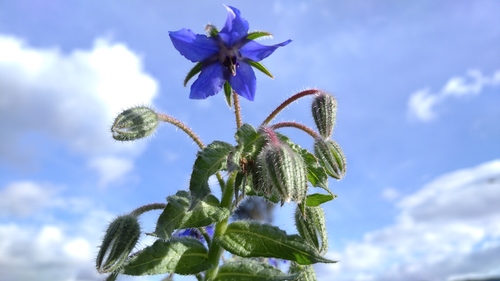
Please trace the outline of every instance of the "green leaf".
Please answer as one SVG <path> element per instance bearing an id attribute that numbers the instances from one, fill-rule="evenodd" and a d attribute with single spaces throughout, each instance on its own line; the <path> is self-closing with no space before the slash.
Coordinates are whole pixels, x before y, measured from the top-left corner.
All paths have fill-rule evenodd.
<path id="1" fill-rule="evenodd" d="M 190 180 L 190 187 L 192 207 L 200 200 L 206 197 L 211 191 L 208 182 L 209 177 L 221 170 L 226 169 L 227 163 L 227 158 L 233 147 L 231 144 L 219 141 L 214 141 L 197 154 L 197 158 L 194 164 Z"/>
<path id="2" fill-rule="evenodd" d="M 227 104 L 229 107 L 230 108 L 232 107 L 232 103 L 231 99 L 232 95 L 232 88 L 227 80 L 224 84 L 224 91 Z"/>
<path id="3" fill-rule="evenodd" d="M 193 210 L 189 211 L 190 199 L 188 192 L 184 191 L 179 191 L 176 195 L 170 196 L 167 199 L 168 204 L 158 219 L 155 231 L 152 235 L 153 235 L 166 240 L 170 239 L 173 231 L 177 229 L 192 228 L 207 226 L 218 222 L 226 218 L 230 215 L 230 211 L 225 208 L 219 207 L 219 201 L 215 196 L 209 195 L 202 201 L 193 208 Z"/>
<path id="4" fill-rule="evenodd" d="M 289 273 L 299 273 L 299 274 L 298 278 L 293 281 L 317 281 L 317 279 L 315 271 L 312 265 L 300 265 L 294 262 L 292 262 L 289 269 Z"/>
<path id="5" fill-rule="evenodd" d="M 211 264 L 208 259 L 208 252 L 204 245 L 195 238 L 187 237 L 175 238 L 168 241 L 158 240 L 152 245 L 145 248 L 130 259 L 122 270 L 123 274 L 136 276 L 141 275 L 151 275 L 171 273 L 175 273 L 183 275 L 191 275 L 211 268 Z"/>
<path id="6" fill-rule="evenodd" d="M 250 40 L 254 40 L 258 38 L 265 37 L 272 37 L 272 34 L 268 32 L 262 31 L 255 31 L 248 33 L 248 34 L 246 39 Z"/>
<path id="7" fill-rule="evenodd" d="M 202 68 L 202 64 L 203 63 L 199 62 L 189 71 L 184 80 L 184 86 L 186 86 L 189 80 L 194 76 L 200 72 Z"/>
<path id="8" fill-rule="evenodd" d="M 319 262 L 326 263 L 335 263 L 336 261 L 330 260 L 321 256 L 315 248 L 298 235 L 287 235 L 286 232 L 274 226 L 251 221 L 238 221 L 230 224 L 225 233 L 219 240 L 220 245 L 229 252 L 244 257 L 271 257 L 289 260 L 305 265 L 311 264 Z"/>
<path id="9" fill-rule="evenodd" d="M 251 65 L 253 67 L 260 71 L 271 78 L 274 79 L 274 77 L 267 68 L 263 66 L 260 62 L 253 61 L 251 60 L 247 60 L 247 63 Z"/>
<path id="10" fill-rule="evenodd" d="M 272 266 L 267 263 L 246 259 L 238 259 L 240 260 L 226 262 L 221 266 L 217 275 L 214 281 L 234 281 L 238 280 L 253 281 L 263 281 L 286 280 L 294 280 L 299 274 L 285 274 L 280 270 Z"/>
<path id="11" fill-rule="evenodd" d="M 332 200 L 338 196 L 330 194 L 325 194 L 315 193 L 313 194 L 311 194 L 306 197 L 306 206 L 311 207 L 315 207 L 320 205 L 324 203 Z"/>
<path id="12" fill-rule="evenodd" d="M 238 129 L 235 135 L 235 138 L 238 144 L 242 149 L 241 153 L 248 156 L 252 159 L 254 159 L 265 143 L 265 139 L 252 125 L 245 123 Z"/>

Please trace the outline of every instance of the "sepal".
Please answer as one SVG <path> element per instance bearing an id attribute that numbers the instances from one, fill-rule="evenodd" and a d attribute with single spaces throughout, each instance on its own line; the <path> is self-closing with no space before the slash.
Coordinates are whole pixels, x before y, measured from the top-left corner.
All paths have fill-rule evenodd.
<path id="1" fill-rule="evenodd" d="M 337 103 L 333 96 L 323 92 L 320 90 L 313 100 L 311 108 L 314 121 L 316 125 L 321 136 L 325 139 L 329 138 L 331 136 L 335 123 L 336 119 Z"/>
<path id="2" fill-rule="evenodd" d="M 112 135 L 114 139 L 121 141 L 129 141 L 138 139 L 146 137 L 153 133 L 158 125 L 159 121 L 158 118 L 157 113 L 148 107 L 144 106 L 138 106 L 124 111 L 117 116 L 111 128 Z"/>
<path id="3" fill-rule="evenodd" d="M 137 244 L 141 231 L 137 216 L 131 215 L 118 216 L 113 222 L 111 222 L 105 234 L 96 259 L 96 267 L 99 273 L 104 273 L 113 272 L 120 268 L 128 257 Z"/>

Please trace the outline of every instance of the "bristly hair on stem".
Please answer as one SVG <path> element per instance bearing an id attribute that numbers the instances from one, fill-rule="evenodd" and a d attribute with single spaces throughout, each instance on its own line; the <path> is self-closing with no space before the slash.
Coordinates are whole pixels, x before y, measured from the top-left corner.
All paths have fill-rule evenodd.
<path id="1" fill-rule="evenodd" d="M 183 131 L 189 136 L 190 136 L 197 145 L 202 149 L 206 146 L 204 144 L 201 140 L 193 131 L 182 122 L 175 118 L 166 114 L 161 113 L 157 113 L 159 121 L 160 120 L 169 123 L 177 127 Z"/>
<path id="2" fill-rule="evenodd" d="M 320 90 L 316 89 L 312 88 L 314 89 L 308 89 L 300 92 L 294 95 L 286 100 L 275 109 L 262 123 L 261 126 L 265 126 L 266 125 L 271 121 L 285 108 L 293 102 L 303 97 L 316 94 L 320 92 Z"/>
<path id="3" fill-rule="evenodd" d="M 241 113 L 241 109 L 239 101 L 239 98 L 236 92 L 233 89 L 233 97 L 234 109 L 236 121 L 237 129 L 239 129 L 242 125 Z"/>
<path id="4" fill-rule="evenodd" d="M 273 129 L 273 130 L 286 127 L 291 127 L 299 129 L 305 132 L 315 139 L 320 138 L 322 137 L 315 131 L 311 128 L 299 123 L 295 122 L 280 122 L 269 126 L 269 127 Z"/>

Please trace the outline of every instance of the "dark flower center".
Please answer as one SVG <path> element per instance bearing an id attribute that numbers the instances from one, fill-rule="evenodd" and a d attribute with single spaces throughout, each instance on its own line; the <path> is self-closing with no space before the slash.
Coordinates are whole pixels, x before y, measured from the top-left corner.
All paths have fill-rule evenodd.
<path id="1" fill-rule="evenodd" d="M 240 57 L 241 59 L 241 54 L 238 49 L 239 48 L 232 47 L 234 48 L 227 48 L 226 46 L 222 46 L 220 51 L 219 54 L 219 59 L 220 63 L 228 69 L 232 76 L 235 76 L 237 67 L 239 67 L 239 63 L 238 61 Z"/>
<path id="2" fill-rule="evenodd" d="M 224 61 L 222 63 L 224 66 L 228 68 L 228 69 L 234 77 L 236 74 L 236 69 L 239 65 L 236 56 L 226 56 L 224 59 Z"/>

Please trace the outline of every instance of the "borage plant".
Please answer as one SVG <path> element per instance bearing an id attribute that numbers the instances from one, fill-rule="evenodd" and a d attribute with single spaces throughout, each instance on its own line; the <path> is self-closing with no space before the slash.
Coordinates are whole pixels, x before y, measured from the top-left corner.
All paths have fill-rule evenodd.
<path id="1" fill-rule="evenodd" d="M 337 197 L 328 189 L 328 176 L 340 180 L 345 174 L 345 159 L 337 143 L 330 139 L 335 124 L 336 104 L 334 97 L 318 89 L 310 89 L 299 92 L 282 103 L 257 127 L 242 123 L 240 114 L 239 95 L 253 101 L 256 90 L 256 80 L 253 67 L 272 77 L 270 73 L 259 61 L 269 56 L 279 47 L 287 45 L 291 40 L 272 46 L 264 46 L 253 40 L 271 34 L 267 32 L 248 32 L 248 22 L 240 16 L 240 11 L 232 7 L 226 7 L 229 14 L 223 29 L 219 31 L 212 25 L 207 26 L 208 36 L 195 34 L 189 28 L 169 33 L 175 48 L 188 59 L 196 63 L 185 79 L 185 84 L 199 72 L 198 78 L 191 86 L 190 98 L 203 99 L 216 94 L 224 89 L 226 101 L 234 110 L 236 121 L 235 144 L 219 141 L 215 141 L 206 146 L 194 132 L 178 120 L 166 114 L 158 113 L 147 107 L 135 107 L 124 111 L 116 119 L 111 130 L 114 138 L 121 141 L 135 140 L 150 135 L 161 121 L 174 125 L 188 134 L 200 148 L 193 166 L 188 191 L 182 190 L 168 197 L 166 204 L 159 203 L 142 206 L 128 214 L 117 217 L 108 227 L 96 259 L 97 270 L 101 273 L 109 273 L 108 280 L 115 280 L 119 274 L 136 275 L 166 274 L 170 281 L 174 274 L 193 275 L 199 280 L 227 281 L 232 280 L 317 280 L 312 264 L 336 262 L 324 257 L 328 246 L 324 212 L 321 205 Z M 270 202 L 283 204 L 292 201 L 296 204 L 295 223 L 298 234 L 290 235 L 273 225 L 251 220 L 230 220 L 237 206 L 249 196 L 261 197 Z M 313 96 L 311 112 L 318 131 L 296 122 L 271 123 L 276 115 L 294 101 L 307 96 Z M 146 233 L 157 238 L 153 244 L 135 252 L 141 232 L 138 216 L 152 210 L 162 210 L 153 233 Z M 313 153 L 299 146 L 277 130 L 284 127 L 297 128 L 309 134 L 314 140 Z M 221 190 L 221 198 L 212 195 L 208 180 L 215 174 Z M 284 272 L 275 264 L 278 259 L 289 261 L 288 271 Z M 309 186 L 321 189 L 325 192 L 310 191 Z"/>

